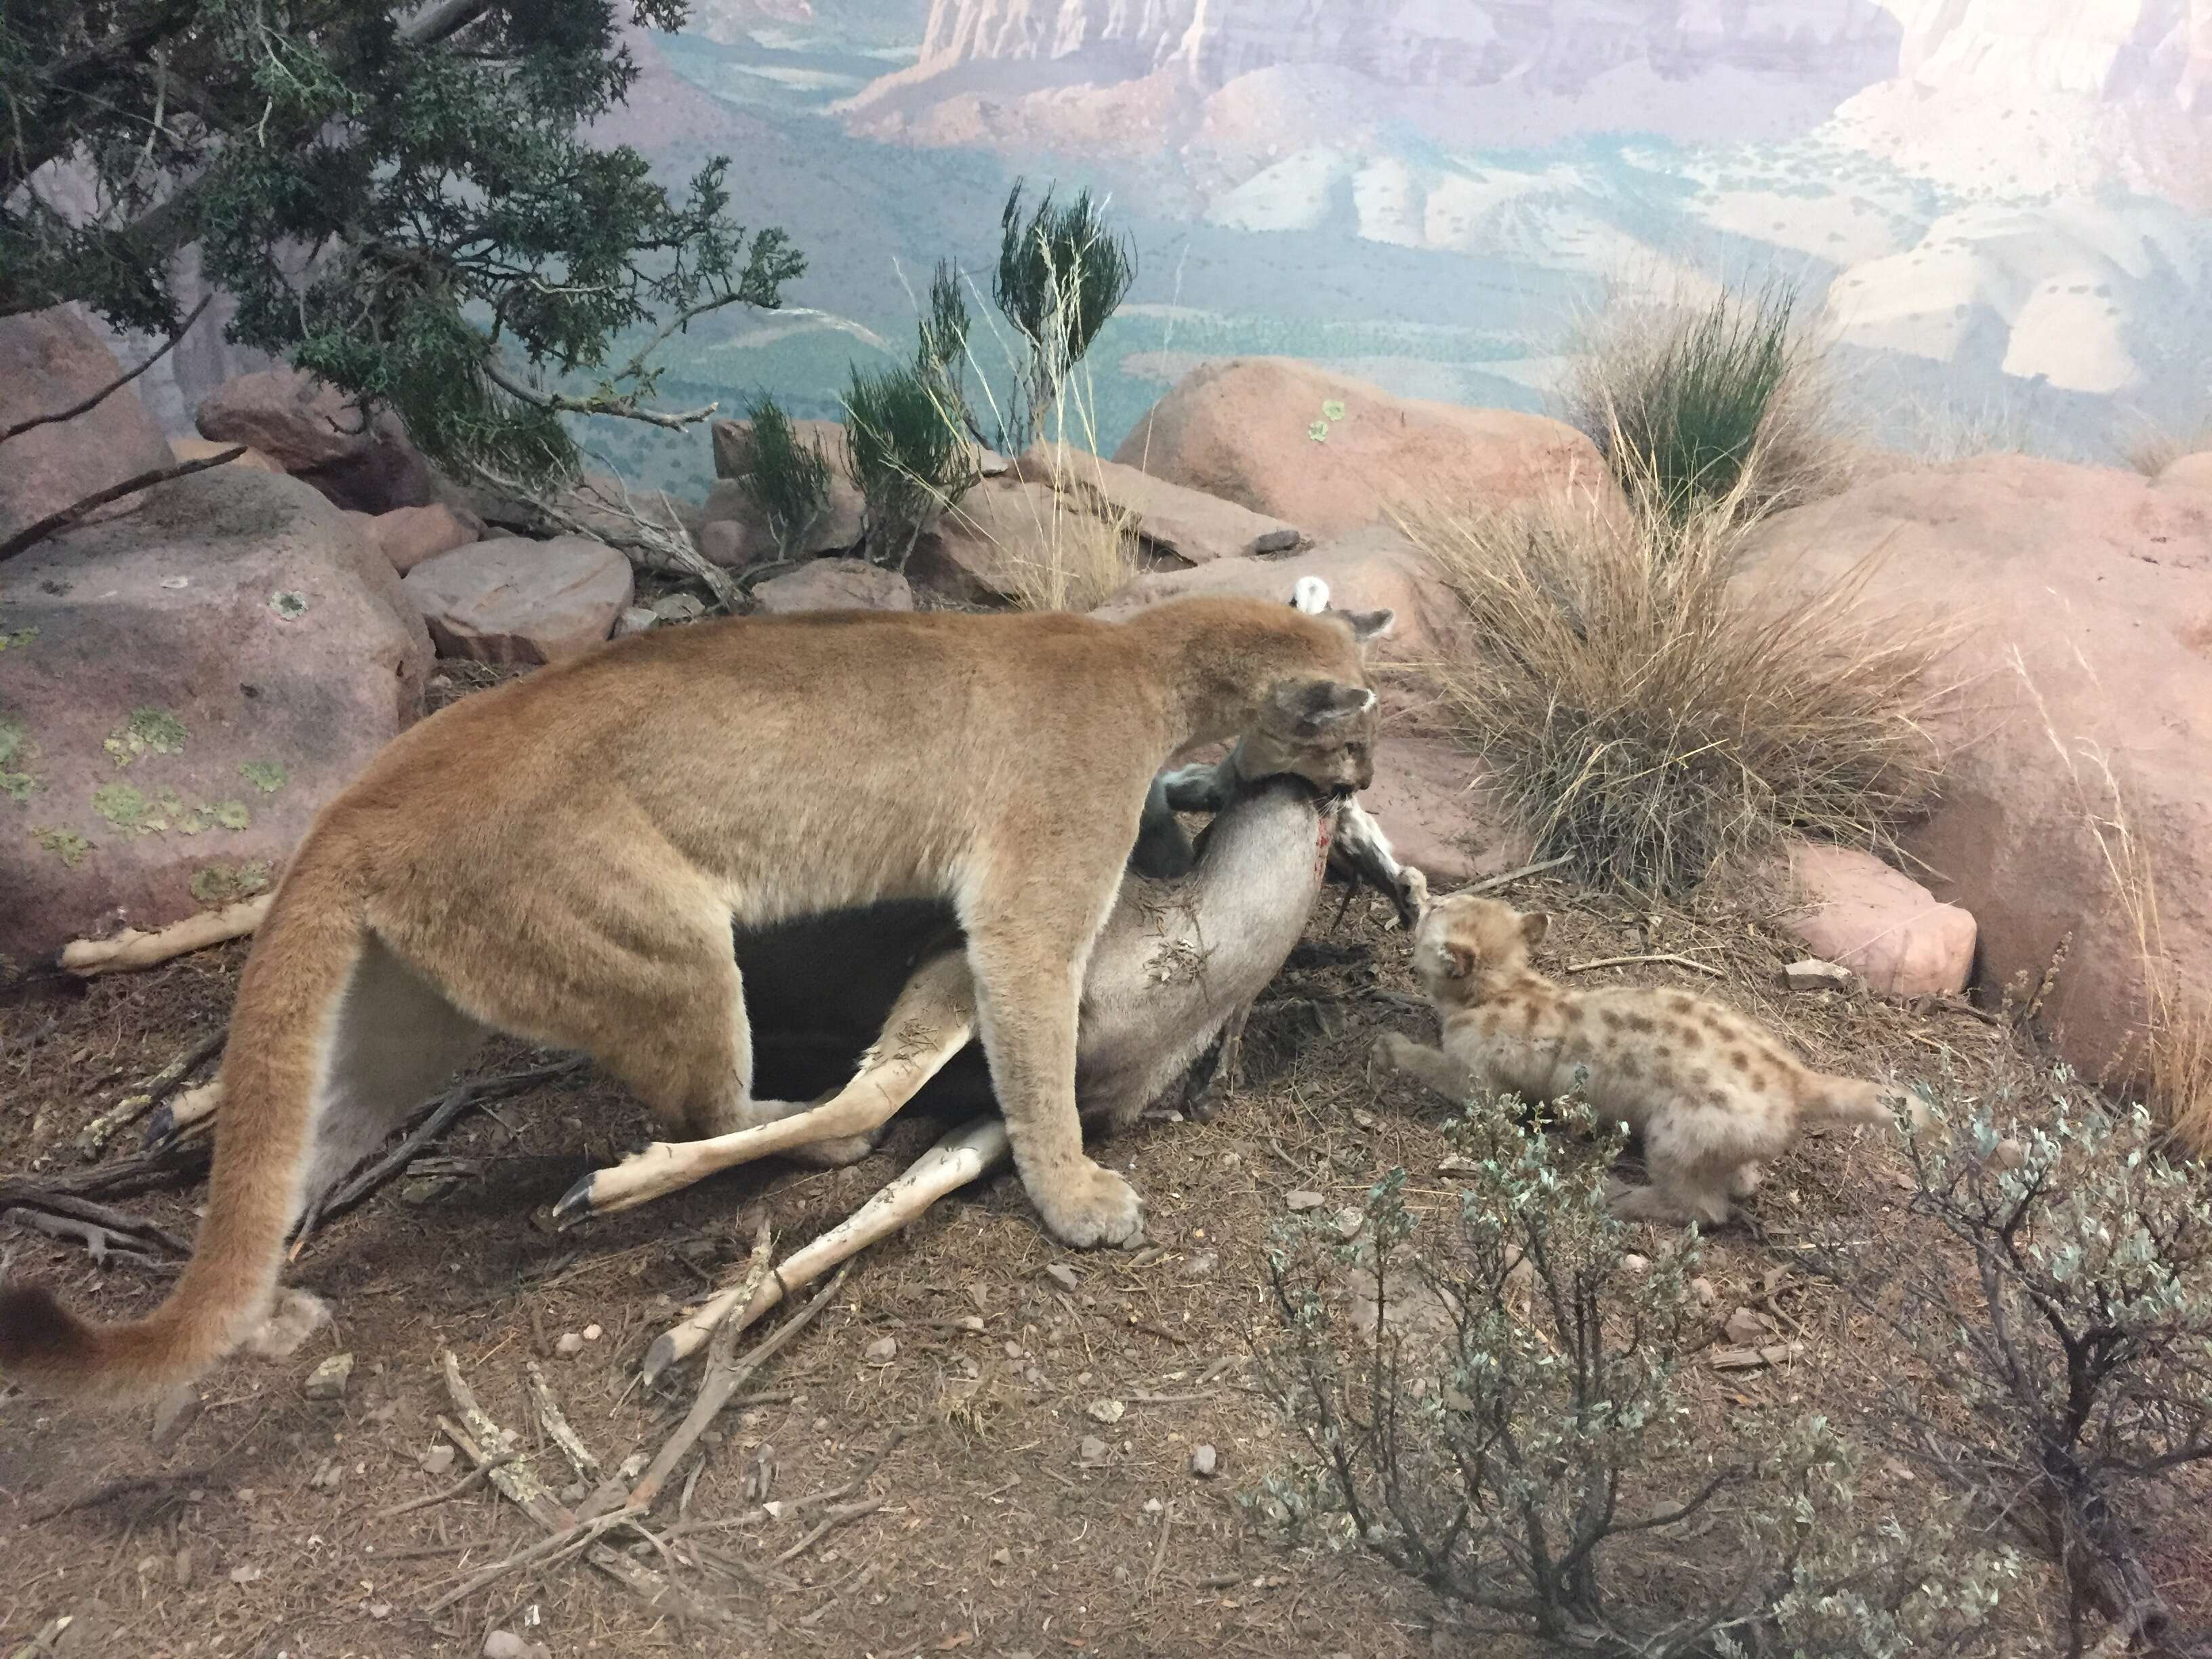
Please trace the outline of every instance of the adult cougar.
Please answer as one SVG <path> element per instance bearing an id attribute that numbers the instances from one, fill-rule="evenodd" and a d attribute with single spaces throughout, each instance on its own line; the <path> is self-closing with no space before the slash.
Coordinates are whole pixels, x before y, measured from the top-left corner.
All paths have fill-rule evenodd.
<path id="1" fill-rule="evenodd" d="M 112 1401 L 143 1396 L 191 1377 L 234 1347 L 270 1303 L 285 1232 L 304 1203 L 377 1144 L 397 1103 L 416 1101 L 470 1054 L 488 1029 L 592 1055 L 629 1085 L 671 1133 L 712 1136 L 787 1115 L 785 1103 L 752 1102 L 750 1041 L 730 929 L 896 897 L 948 899 L 965 933 L 982 1040 L 1025 1188 L 1052 1233 L 1073 1246 L 1129 1243 L 1141 1235 L 1142 1204 L 1126 1182 L 1084 1157 L 1073 1091 L 1077 994 L 1158 766 L 1176 751 L 1285 720 L 1298 747 L 1289 768 L 1327 791 L 1365 787 L 1375 715 L 1360 652 L 1390 615 L 1319 614 L 1261 599 L 1192 599 L 1162 604 L 1117 624 L 1079 617 L 840 614 L 727 620 L 632 637 L 451 707 L 399 736 L 320 816 L 293 857 L 242 976 L 221 1073 L 223 1108 L 204 1220 L 193 1258 L 169 1297 L 146 1319 L 107 1328 L 81 1322 L 38 1285 L 0 1291 L 0 1368 L 32 1387 Z"/>

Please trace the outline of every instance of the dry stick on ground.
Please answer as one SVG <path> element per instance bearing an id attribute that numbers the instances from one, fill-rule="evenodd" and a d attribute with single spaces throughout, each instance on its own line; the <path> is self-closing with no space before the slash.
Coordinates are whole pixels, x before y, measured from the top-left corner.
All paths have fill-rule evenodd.
<path id="1" fill-rule="evenodd" d="M 81 1170 L 41 1176 L 0 1176 L 0 1208 L 16 1205 L 50 1209 L 57 1198 L 90 1195 L 125 1196 L 157 1188 L 178 1185 L 205 1170 L 210 1152 L 204 1146 L 173 1146 Z"/>
<path id="2" fill-rule="evenodd" d="M 205 459 L 147 471 L 97 491 L 39 520 L 0 542 L 0 562 L 11 558 L 106 504 L 143 489 L 227 464 L 245 453 L 246 447 L 239 444 Z"/>
<path id="3" fill-rule="evenodd" d="M 832 1267 L 848 1261 L 874 1242 L 911 1224 L 939 1199 L 1010 1160 L 1010 1146 L 1001 1118 L 976 1118 L 951 1132 L 847 1219 L 819 1236 L 778 1266 L 769 1279 L 748 1294 L 740 1286 L 720 1292 L 653 1342 L 642 1367 L 643 1380 L 650 1385 L 671 1365 L 695 1352 L 726 1319 L 741 1330 L 759 1318 L 781 1300 Z"/>
<path id="4" fill-rule="evenodd" d="M 88 1163 L 98 1159 L 116 1132 L 137 1121 L 166 1100 L 191 1073 L 222 1048 L 228 1032 L 227 1024 L 216 1028 L 145 1081 L 138 1089 L 124 1096 L 111 1109 L 97 1116 L 81 1131 L 76 1140 L 76 1150 Z"/>
<path id="5" fill-rule="evenodd" d="M 1706 963 L 1671 953 L 1614 957 L 1568 966 L 1565 971 L 1572 975 L 1607 968 L 1642 964 L 1659 964 L 1675 965 L 1696 970 L 1717 978 L 1725 978 L 1723 970 Z"/>
<path id="6" fill-rule="evenodd" d="M 273 900 L 273 893 L 227 905 L 216 910 L 200 913 L 168 926 L 149 931 L 126 929 L 107 939 L 72 941 L 63 947 L 58 957 L 61 968 L 81 977 L 155 967 L 180 956 L 252 933 L 258 927 Z"/>
<path id="7" fill-rule="evenodd" d="M 572 1524 L 514 1553 L 501 1561 L 475 1574 L 424 1607 L 426 1616 L 434 1615 L 520 1568 L 538 1564 L 550 1565 L 567 1555 L 583 1552 L 603 1533 L 635 1520 L 639 1512 L 631 1508 Z"/>
<path id="8" fill-rule="evenodd" d="M 1528 864 L 1455 890 L 1452 896 L 1479 895 L 1498 889 L 1529 877 L 1563 866 L 1570 862 L 1572 855 L 1565 854 Z"/>
<path id="9" fill-rule="evenodd" d="M 142 1218 L 67 1194 L 53 1193 L 0 1212 L 0 1218 L 30 1227 L 58 1238 L 74 1238 L 83 1242 L 97 1261 L 106 1251 L 155 1261 L 156 1251 L 179 1257 L 191 1254 L 188 1242 Z"/>
<path id="10" fill-rule="evenodd" d="M 494 1469 L 505 1467 L 516 1461 L 515 1455 L 508 1454 L 495 1457 L 489 1462 L 472 1468 L 459 1480 L 435 1492 L 385 1508 L 373 1513 L 370 1519 L 374 1522 L 383 1522 L 422 1509 L 434 1506 L 459 1497 L 489 1480 Z"/>
<path id="11" fill-rule="evenodd" d="M 805 1553 L 837 1527 L 884 1508 L 885 1498 L 872 1498 L 836 1507 L 830 1511 L 824 1519 L 799 1540 L 772 1559 L 770 1567 L 784 1566 Z"/>
<path id="12" fill-rule="evenodd" d="M 599 1463 L 567 1419 L 540 1365 L 533 1359 L 525 1362 L 528 1388 L 542 1427 L 560 1450 L 582 1481 L 593 1484 L 600 1479 Z"/>
<path id="13" fill-rule="evenodd" d="M 709 1363 L 693 1407 L 630 1495 L 630 1507 L 650 1510 L 678 1464 L 750 1376 L 810 1323 L 840 1289 L 849 1268 L 843 1267 L 805 1307 L 741 1360 L 731 1359 L 738 1332 L 719 1333 L 711 1350 Z M 761 1269 L 766 1270 L 765 1250 L 756 1247 Z"/>

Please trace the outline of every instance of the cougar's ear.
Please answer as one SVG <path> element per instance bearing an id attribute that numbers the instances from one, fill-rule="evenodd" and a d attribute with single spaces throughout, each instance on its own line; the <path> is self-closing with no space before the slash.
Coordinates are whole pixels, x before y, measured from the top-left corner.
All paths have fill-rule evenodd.
<path id="1" fill-rule="evenodd" d="M 1297 737 L 1316 738 L 1335 726 L 1364 714 L 1376 702 L 1373 692 L 1366 688 L 1328 679 L 1285 681 L 1274 689 L 1270 698 L 1275 713 L 1291 723 Z"/>
<path id="2" fill-rule="evenodd" d="M 1316 576 L 1308 575 L 1299 578 L 1294 586 L 1291 605 L 1306 614 L 1321 614 L 1328 609 L 1330 591 L 1326 581 Z"/>
<path id="3" fill-rule="evenodd" d="M 1395 625 L 1395 611 L 1386 608 L 1368 611 L 1338 611 L 1334 613 L 1342 618 L 1350 627 L 1356 642 L 1363 646 L 1389 635 Z"/>
<path id="4" fill-rule="evenodd" d="M 1548 929 L 1549 919 L 1547 913 L 1540 911 L 1525 914 L 1520 920 L 1519 931 L 1525 944 L 1532 948 L 1540 944 L 1546 936 Z"/>

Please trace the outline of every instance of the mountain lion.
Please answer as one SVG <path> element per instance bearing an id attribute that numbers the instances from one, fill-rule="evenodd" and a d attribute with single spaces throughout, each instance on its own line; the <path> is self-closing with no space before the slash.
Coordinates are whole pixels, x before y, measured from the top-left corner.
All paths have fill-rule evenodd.
<path id="1" fill-rule="evenodd" d="M 392 1119 L 465 1060 L 488 1030 L 593 1056 L 638 1094 L 670 1134 L 710 1137 L 788 1115 L 790 1104 L 752 1101 L 750 1039 L 731 929 L 896 897 L 946 899 L 964 931 L 982 1042 L 1024 1184 L 1050 1232 L 1075 1247 L 1129 1243 L 1141 1236 L 1143 1205 L 1129 1184 L 1084 1156 L 1073 1088 L 1078 994 L 1158 768 L 1174 753 L 1273 723 L 1297 744 L 1291 768 L 1325 792 L 1366 787 L 1376 711 L 1361 653 L 1390 615 L 1319 614 L 1258 599 L 1194 598 L 1163 603 L 1117 623 L 1075 616 L 842 613 L 729 619 L 629 637 L 453 705 L 402 733 L 319 816 L 294 855 L 242 975 L 221 1071 L 222 1117 L 201 1237 L 172 1295 L 143 1320 L 102 1327 L 77 1319 L 38 1285 L 0 1290 L 0 1368 L 25 1384 L 94 1401 L 142 1398 L 196 1376 L 234 1347 L 270 1306 L 286 1231 L 306 1202 L 376 1146 Z"/>

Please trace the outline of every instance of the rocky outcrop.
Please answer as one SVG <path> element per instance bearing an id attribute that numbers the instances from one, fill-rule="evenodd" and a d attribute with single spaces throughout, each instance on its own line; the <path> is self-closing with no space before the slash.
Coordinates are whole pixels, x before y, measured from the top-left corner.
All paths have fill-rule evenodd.
<path id="1" fill-rule="evenodd" d="M 1013 477 L 1052 488 L 1061 495 L 1124 517 L 1148 551 L 1187 564 L 1205 563 L 1214 559 L 1283 553 L 1296 548 L 1303 538 L 1298 527 L 1216 496 L 1176 484 L 1120 461 L 1108 460 L 1063 443 L 1042 444 L 1012 464 Z"/>
<path id="2" fill-rule="evenodd" d="M 1304 362 L 1279 358 L 1241 358 L 1210 366 L 1188 375 L 1140 421 L 1114 457 L 1124 465 L 1292 524 L 1319 538 L 1389 521 L 1393 511 L 1427 505 L 1504 507 L 1577 488 L 1616 494 L 1593 444 L 1576 429 L 1547 417 L 1403 398 Z"/>
<path id="3" fill-rule="evenodd" d="M 810 611 L 851 610 L 905 611 L 915 609 L 913 591 L 903 575 L 855 558 L 816 559 L 798 570 L 761 583 L 752 592 L 759 612 L 777 616 Z"/>
<path id="4" fill-rule="evenodd" d="M 1784 879 L 1794 906 L 1780 918 L 1783 926 L 1820 959 L 1851 970 L 1877 992 L 1904 997 L 1954 994 L 1966 988 L 1973 971 L 1977 939 L 1976 920 L 1966 909 L 1937 900 L 1925 887 L 1868 853 L 1832 845 L 1799 843 L 1790 848 Z"/>
<path id="5" fill-rule="evenodd" d="M 343 508 L 380 514 L 402 507 L 430 505 L 438 497 L 437 485 L 427 464 L 408 441 L 397 419 L 388 413 L 364 421 L 337 388 L 295 369 L 282 367 L 226 380 L 201 401 L 194 419 L 203 438 L 248 444 L 307 482 Z"/>
<path id="6" fill-rule="evenodd" d="M 1772 520 L 1759 535 L 1744 580 L 1755 584 L 1831 581 L 1878 555 L 1866 579 L 1869 599 L 1909 617 L 1957 619 L 1965 633 L 1944 673 L 1962 685 L 1936 727 L 1945 752 L 1942 804 L 1930 820 L 1904 836 L 1936 897 L 1960 903 L 1979 924 L 1978 977 L 1985 990 L 2040 975 L 2070 937 L 2050 1011 L 2066 1055 L 2089 1074 L 2100 1073 L 2141 1024 L 2145 1006 L 2143 954 L 2129 891 L 2145 873 L 2156 882 L 2164 959 L 2183 984 L 2212 986 L 2212 491 L 2112 471 L 2008 456 L 1893 475 Z"/>
<path id="7" fill-rule="evenodd" d="M 338 510 L 297 480 L 227 465 L 157 487 L 127 520 L 73 530 L 10 561 L 0 613 L 0 952 L 26 965 L 73 938 L 100 936 L 118 925 L 154 928 L 266 888 L 319 809 L 419 713 L 432 655 L 423 627 L 391 568 Z"/>
<path id="8" fill-rule="evenodd" d="M 828 465 L 828 493 L 820 514 L 789 550 L 781 549 L 750 494 L 739 481 L 751 468 L 751 423 L 719 419 L 710 424 L 711 442 L 717 480 L 702 511 L 702 526 L 695 539 L 710 562 L 732 568 L 779 557 L 806 558 L 848 551 L 860 544 L 863 530 L 863 501 L 844 465 L 845 437 L 842 423 L 804 419 L 791 422 L 798 442 L 816 447 Z"/>
<path id="9" fill-rule="evenodd" d="M 628 560 L 620 552 L 586 537 L 565 536 L 538 541 L 510 537 L 476 542 L 426 560 L 408 573 L 401 586 L 422 613 L 441 654 L 489 662 L 544 664 L 575 656 L 611 637 L 616 621 L 632 603 L 635 577 Z"/>
<path id="10" fill-rule="evenodd" d="M 171 452 L 133 386 L 124 386 L 82 416 L 29 428 L 0 447 L 0 538 L 9 535 L 103 489 L 173 464 Z M 74 307 L 0 318 L 0 429 L 75 405 L 120 377 L 118 360 Z M 139 498 L 127 497 L 95 511 L 94 520 L 112 519 L 132 509 Z"/>

